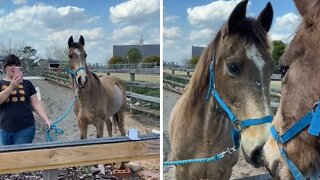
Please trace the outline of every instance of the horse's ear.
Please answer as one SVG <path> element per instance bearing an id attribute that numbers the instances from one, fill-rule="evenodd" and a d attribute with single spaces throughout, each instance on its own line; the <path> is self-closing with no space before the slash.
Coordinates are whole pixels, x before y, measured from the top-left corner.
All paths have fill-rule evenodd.
<path id="1" fill-rule="evenodd" d="M 79 41 L 82 46 L 86 45 L 85 44 L 85 42 L 83 36 L 81 34 Z"/>
<path id="2" fill-rule="evenodd" d="M 262 11 L 258 17 L 257 20 L 257 22 L 261 24 L 264 29 L 268 32 L 270 30 L 273 18 L 273 10 L 272 6 L 270 2 L 268 2 L 266 6 Z"/>
<path id="3" fill-rule="evenodd" d="M 238 26 L 241 22 L 243 20 L 246 18 L 246 9 L 248 1 L 249 0 L 245 0 L 241 2 L 240 2 L 234 9 L 231 14 L 228 20 L 228 33 L 237 31 L 238 27 Z"/>
<path id="4" fill-rule="evenodd" d="M 68 42 L 69 49 L 71 47 L 74 42 L 73 37 L 74 36 L 70 36 Z"/>

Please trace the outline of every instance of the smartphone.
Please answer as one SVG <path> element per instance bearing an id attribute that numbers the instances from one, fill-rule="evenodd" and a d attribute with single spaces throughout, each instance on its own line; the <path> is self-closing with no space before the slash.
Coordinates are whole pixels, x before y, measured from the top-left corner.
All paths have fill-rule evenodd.
<path id="1" fill-rule="evenodd" d="M 23 72 L 22 67 L 17 66 L 19 67 L 14 67 L 14 76 L 17 76 L 22 78 L 23 74 Z"/>

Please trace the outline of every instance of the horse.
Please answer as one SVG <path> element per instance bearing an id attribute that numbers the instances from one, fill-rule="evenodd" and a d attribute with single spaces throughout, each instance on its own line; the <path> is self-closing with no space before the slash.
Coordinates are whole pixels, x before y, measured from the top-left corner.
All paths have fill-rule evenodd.
<path id="1" fill-rule="evenodd" d="M 87 128 L 90 123 L 96 127 L 96 138 L 103 138 L 104 123 L 106 124 L 109 137 L 112 137 L 112 123 L 115 131 L 117 124 L 122 136 L 125 136 L 124 121 L 124 115 L 126 104 L 126 95 L 125 86 L 122 80 L 116 77 L 110 76 L 103 76 L 100 78 L 94 73 L 90 71 L 86 63 L 87 54 L 84 48 L 85 42 L 83 36 L 81 35 L 78 42 L 74 42 L 73 36 L 70 36 L 68 43 L 68 64 L 72 87 L 76 94 L 76 99 L 74 107 L 74 113 L 75 113 L 80 131 L 80 139 L 87 139 Z M 110 117 L 113 119 L 111 123 Z"/>
<path id="2" fill-rule="evenodd" d="M 273 61 L 271 55 L 272 49 L 267 34 L 271 26 L 273 17 L 273 9 L 269 2 L 259 15 L 257 19 L 246 17 L 246 8 L 248 1 L 246 0 L 239 3 L 234 9 L 226 22 L 217 33 L 215 37 L 201 55 L 192 77 L 186 89 L 174 107 L 170 116 L 168 130 L 171 149 L 171 155 L 170 159 L 174 161 L 180 160 L 210 157 L 218 153 L 223 151 L 228 147 L 233 147 L 233 142 L 229 134 L 229 129 L 233 126 L 217 101 L 211 95 L 206 102 L 205 98 L 211 86 L 214 86 L 221 98 L 240 121 L 251 118 L 260 118 L 270 114 L 270 99 L 269 94 L 270 80 L 273 68 Z M 218 161 L 211 163 L 206 163 L 179 165 L 175 166 L 175 179 L 229 179 L 232 172 L 232 168 L 238 160 L 239 151 L 236 151 L 230 155 L 227 155 Z M 242 129 L 241 134 L 241 141 L 242 147 L 246 160 L 255 166 L 260 166 L 262 162 L 260 158 L 262 148 L 270 135 L 269 129 L 272 123 L 267 123 Z M 210 64 L 213 64 L 215 85 L 211 85 Z"/>
<path id="3" fill-rule="evenodd" d="M 315 104 L 320 98 L 320 57 L 320 34 L 320 1 L 308 0 L 293 0 L 302 18 L 302 22 L 293 38 L 279 61 L 282 79 L 280 104 L 272 123 L 273 125 L 272 131 L 273 136 L 267 141 L 263 149 L 263 159 L 266 168 L 274 179 L 302 179 L 306 178 L 319 179 L 320 173 L 320 151 L 319 126 L 313 131 L 312 124 L 306 124 L 299 129 L 295 130 L 294 125 L 305 120 L 312 118 L 312 122 L 319 123 L 320 119 L 315 115 L 319 110 Z M 297 131 L 296 136 L 287 136 L 289 131 Z"/>

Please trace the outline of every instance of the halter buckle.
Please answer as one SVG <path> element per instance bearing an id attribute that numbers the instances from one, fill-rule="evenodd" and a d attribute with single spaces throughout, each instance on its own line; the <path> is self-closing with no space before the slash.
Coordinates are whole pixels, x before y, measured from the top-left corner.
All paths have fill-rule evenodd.
<path id="1" fill-rule="evenodd" d="M 313 105 L 313 112 L 316 112 L 317 109 L 319 104 L 319 101 L 317 102 Z"/>

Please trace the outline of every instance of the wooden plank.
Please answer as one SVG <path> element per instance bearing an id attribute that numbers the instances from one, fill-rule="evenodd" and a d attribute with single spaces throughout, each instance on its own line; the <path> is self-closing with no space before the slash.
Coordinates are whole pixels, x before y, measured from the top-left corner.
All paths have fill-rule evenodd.
<path id="1" fill-rule="evenodd" d="M 158 83 L 148 83 L 144 82 L 132 81 L 124 81 L 124 83 L 126 86 L 135 87 L 147 88 L 154 89 L 158 89 L 160 88 L 160 84 Z"/>
<path id="2" fill-rule="evenodd" d="M 9 173 L 14 173 L 32 171 L 53 169 L 88 165 L 101 164 L 115 162 L 150 159 L 156 159 L 160 158 L 160 141 L 159 136 L 154 135 L 153 138 L 145 139 L 138 141 L 131 141 L 129 140 L 116 142 L 110 143 L 97 144 L 87 143 L 82 145 L 72 146 L 65 143 L 55 144 L 46 146 L 46 145 L 38 146 L 34 149 L 25 147 L 25 150 L 13 150 L 9 151 L 3 150 L 0 154 L 1 163 L 0 164 L 0 174 Z M 65 147 L 60 145 L 65 144 Z"/>
<path id="3" fill-rule="evenodd" d="M 159 103 L 160 103 L 160 98 L 149 96 L 139 94 L 127 91 L 126 92 L 127 97 L 129 97 L 139 99 L 150 102 Z"/>
<path id="4" fill-rule="evenodd" d="M 187 84 L 180 83 L 175 81 L 164 79 L 163 78 L 163 82 L 166 83 L 180 87 L 184 88 L 186 85 Z"/>
<path id="5" fill-rule="evenodd" d="M 180 91 L 166 84 L 163 84 L 163 88 L 170 91 L 180 94 L 182 94 L 182 91 Z"/>
<path id="6" fill-rule="evenodd" d="M 270 180 L 273 178 L 268 174 L 260 174 L 262 175 L 257 175 L 253 176 L 240 178 L 234 179 L 232 180 Z"/>
<path id="7" fill-rule="evenodd" d="M 132 104 L 130 104 L 130 109 L 131 109 L 142 112 L 154 115 L 160 117 L 160 111 L 144 107 L 140 106 L 136 106 Z"/>

